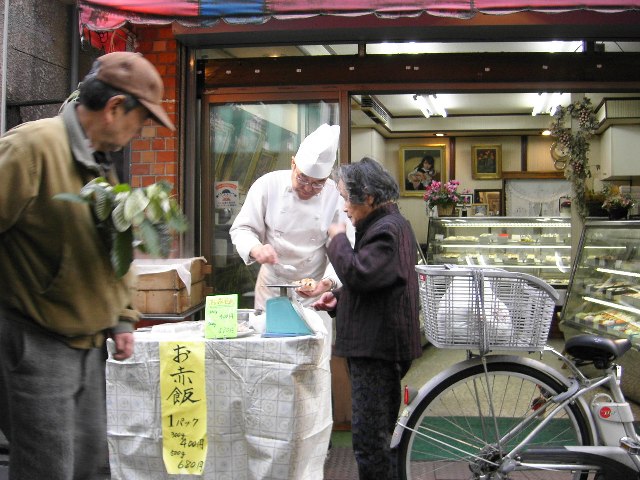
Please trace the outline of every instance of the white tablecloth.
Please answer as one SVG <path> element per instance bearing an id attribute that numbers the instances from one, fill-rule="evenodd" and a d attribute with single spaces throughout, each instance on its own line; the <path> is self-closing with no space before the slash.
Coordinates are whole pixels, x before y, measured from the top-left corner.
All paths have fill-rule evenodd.
<path id="1" fill-rule="evenodd" d="M 312 336 L 277 338 L 262 338 L 259 334 L 230 340 L 206 340 L 190 332 L 161 333 L 150 331 L 135 333 L 135 354 L 124 362 L 108 358 L 106 370 L 108 433 L 112 479 L 151 480 L 199 477 L 187 475 L 167 475 L 162 458 L 162 433 L 159 390 L 159 342 L 165 340 L 193 340 L 197 338 L 205 341 L 205 372 L 206 377 L 208 450 L 203 478 L 219 480 L 287 479 L 321 479 L 332 427 L 329 360 L 331 347 L 330 336 L 321 331 Z"/>

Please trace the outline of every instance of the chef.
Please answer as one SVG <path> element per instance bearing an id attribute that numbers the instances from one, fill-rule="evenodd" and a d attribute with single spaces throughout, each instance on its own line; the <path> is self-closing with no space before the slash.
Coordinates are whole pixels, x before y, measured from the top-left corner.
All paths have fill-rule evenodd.
<path id="1" fill-rule="evenodd" d="M 288 284 L 305 279 L 310 279 L 306 287 L 297 289 L 303 305 L 309 305 L 321 294 L 338 286 L 338 280 L 325 252 L 329 241 L 327 230 L 332 223 L 343 222 L 350 224 L 343 210 L 343 202 L 333 180 L 329 178 L 335 163 L 339 137 L 339 126 L 324 124 L 303 140 L 291 163 L 291 169 L 270 172 L 257 179 L 250 188 L 244 203 L 230 230 L 231 239 L 238 253 L 247 265 L 257 262 L 261 265 L 255 289 L 255 308 L 264 310 L 267 299 L 279 295 L 279 288 L 269 288 L 264 285 Z M 350 238 L 354 239 L 354 233 L 351 229 Z"/>

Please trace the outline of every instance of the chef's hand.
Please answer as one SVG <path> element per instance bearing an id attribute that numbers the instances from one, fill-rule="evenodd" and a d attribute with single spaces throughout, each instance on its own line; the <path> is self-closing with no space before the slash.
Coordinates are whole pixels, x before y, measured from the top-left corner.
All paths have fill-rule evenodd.
<path id="1" fill-rule="evenodd" d="M 330 278 L 326 278 L 316 282 L 315 289 L 306 291 L 299 289 L 301 288 L 296 289 L 296 293 L 302 297 L 308 298 L 311 297 L 316 297 L 320 295 L 333 289 L 335 284 Z"/>
<path id="2" fill-rule="evenodd" d="M 337 304 L 337 300 L 333 293 L 329 291 L 323 294 L 318 301 L 314 302 L 311 306 L 317 310 L 330 311 L 335 310 Z"/>
<path id="3" fill-rule="evenodd" d="M 119 360 L 124 360 L 128 358 L 133 354 L 134 346 L 134 337 L 132 332 L 124 332 L 113 334 L 113 338 L 115 345 L 115 352 L 113 355 L 114 359 Z"/>
<path id="4" fill-rule="evenodd" d="M 268 244 L 264 244 L 252 248 L 250 252 L 250 256 L 256 261 L 261 264 L 274 264 L 278 263 L 278 256 L 275 250 L 272 245 Z"/>
<path id="5" fill-rule="evenodd" d="M 328 234 L 330 238 L 331 239 L 336 235 L 340 233 L 346 233 L 347 227 L 345 223 L 334 223 L 329 226 L 328 230 Z"/>

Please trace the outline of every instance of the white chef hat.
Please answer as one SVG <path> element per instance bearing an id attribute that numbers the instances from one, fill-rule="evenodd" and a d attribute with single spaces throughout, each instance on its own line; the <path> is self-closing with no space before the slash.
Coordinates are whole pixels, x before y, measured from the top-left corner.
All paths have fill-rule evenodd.
<path id="1" fill-rule="evenodd" d="M 295 156 L 295 162 L 298 169 L 304 174 L 309 177 L 320 179 L 327 178 L 330 174 L 336 159 L 340 129 L 338 125 L 331 126 L 327 124 L 323 124 L 303 140 Z"/>

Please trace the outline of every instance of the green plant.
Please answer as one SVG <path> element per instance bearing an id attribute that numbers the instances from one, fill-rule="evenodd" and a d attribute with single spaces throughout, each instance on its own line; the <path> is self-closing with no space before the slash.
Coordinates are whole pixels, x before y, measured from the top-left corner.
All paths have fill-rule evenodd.
<path id="1" fill-rule="evenodd" d="M 564 171 L 565 177 L 573 184 L 573 198 L 579 214 L 584 219 L 588 214 L 588 209 L 586 203 L 586 181 L 591 175 L 588 163 L 588 155 L 590 148 L 589 140 L 595 134 L 597 127 L 597 120 L 590 99 L 585 97 L 581 101 L 572 103 L 566 107 L 558 107 L 554 115 L 555 119 L 551 127 L 551 134 L 557 138 L 557 142 L 562 146 L 569 156 L 569 161 Z M 574 131 L 569 127 L 565 126 L 568 119 L 576 119 L 578 128 Z"/>
<path id="2" fill-rule="evenodd" d="M 99 230 L 102 234 L 109 249 L 111 263 L 117 276 L 121 277 L 126 274 L 133 259 L 134 247 L 153 257 L 168 257 L 173 239 L 173 233 L 187 231 L 188 223 L 179 206 L 171 195 L 172 187 L 170 183 L 162 181 L 143 188 L 133 188 L 127 184 L 111 185 L 104 177 L 99 177 L 86 184 L 78 194 L 68 193 L 57 194 L 54 198 L 76 202 L 86 203 L 90 205 Z"/>

